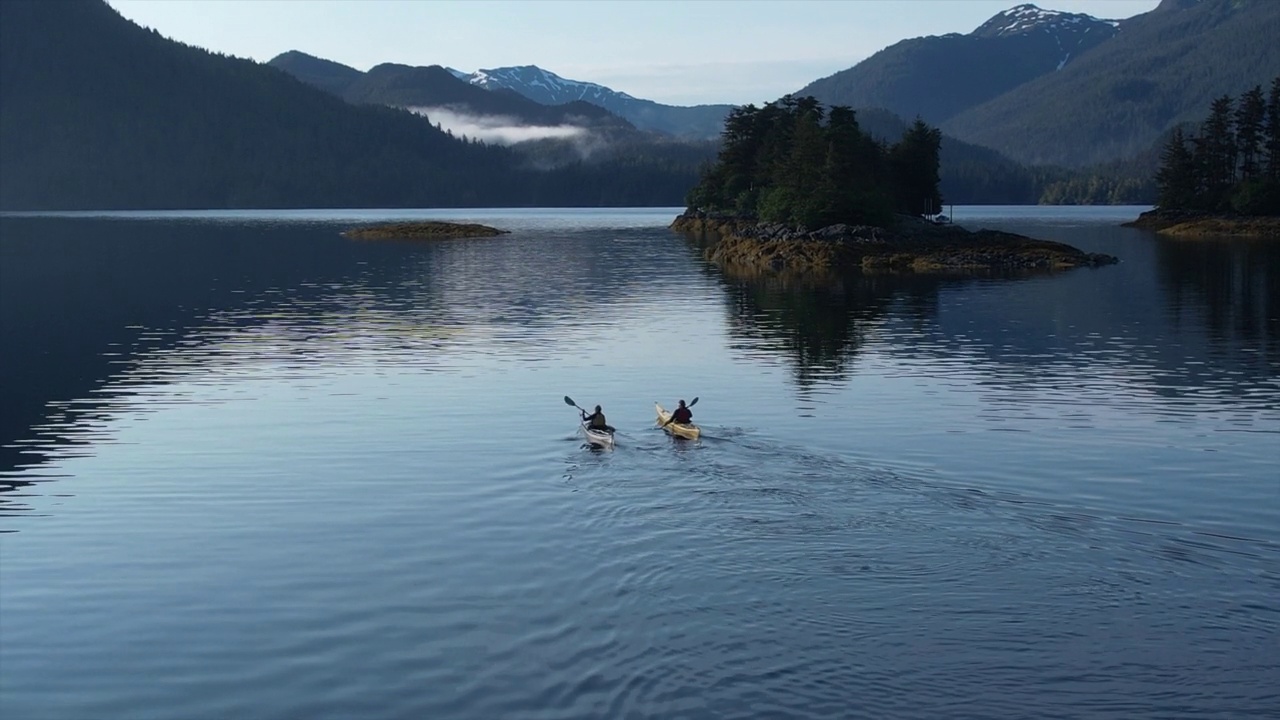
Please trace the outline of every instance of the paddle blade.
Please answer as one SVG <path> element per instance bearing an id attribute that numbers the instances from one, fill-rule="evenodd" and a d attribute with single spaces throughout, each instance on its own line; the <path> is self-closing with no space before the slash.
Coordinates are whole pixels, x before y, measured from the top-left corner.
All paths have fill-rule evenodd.
<path id="1" fill-rule="evenodd" d="M 576 404 L 568 395 L 564 396 L 564 401 L 567 405 L 576 407 Z"/>
<path id="2" fill-rule="evenodd" d="M 692 401 L 687 404 L 686 407 L 691 407 L 697 403 L 699 399 L 699 397 L 695 397 Z"/>

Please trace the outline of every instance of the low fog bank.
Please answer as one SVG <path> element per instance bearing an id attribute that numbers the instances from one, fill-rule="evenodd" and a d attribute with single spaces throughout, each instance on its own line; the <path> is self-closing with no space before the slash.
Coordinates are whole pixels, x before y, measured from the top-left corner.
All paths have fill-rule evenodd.
<path id="1" fill-rule="evenodd" d="M 426 107 L 414 106 L 407 109 L 428 119 L 457 137 L 479 140 L 486 143 L 508 146 L 535 140 L 558 139 L 562 140 L 580 138 L 589 135 L 589 130 L 582 126 L 567 124 L 544 126 L 523 124 L 518 118 L 499 115 L 477 115 L 446 107 Z"/>

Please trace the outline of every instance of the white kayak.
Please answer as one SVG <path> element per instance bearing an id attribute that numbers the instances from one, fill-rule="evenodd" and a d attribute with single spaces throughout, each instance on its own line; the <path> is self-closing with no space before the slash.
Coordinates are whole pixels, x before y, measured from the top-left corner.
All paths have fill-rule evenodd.
<path id="1" fill-rule="evenodd" d="M 614 443 L 614 433 L 609 431 L 590 428 L 587 424 L 581 423 L 579 427 L 586 437 L 587 441 L 593 445 L 604 447 L 612 447 Z"/>
<path id="2" fill-rule="evenodd" d="M 682 437 L 690 439 L 698 439 L 700 436 L 700 429 L 697 425 L 690 423 L 667 423 L 671 416 L 671 413 L 667 411 L 659 404 L 655 403 L 658 424 L 663 426 L 664 429 L 673 434 Z"/>

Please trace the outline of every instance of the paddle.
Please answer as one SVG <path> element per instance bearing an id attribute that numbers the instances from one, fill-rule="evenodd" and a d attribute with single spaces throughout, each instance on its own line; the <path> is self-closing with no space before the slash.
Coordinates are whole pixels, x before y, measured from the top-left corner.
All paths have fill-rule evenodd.
<path id="1" fill-rule="evenodd" d="M 686 407 L 691 407 L 697 403 L 700 397 L 695 397 L 692 401 L 686 404 Z M 674 420 L 674 411 L 671 417 L 667 421 L 663 423 L 660 427 L 664 427 L 669 424 Z"/>

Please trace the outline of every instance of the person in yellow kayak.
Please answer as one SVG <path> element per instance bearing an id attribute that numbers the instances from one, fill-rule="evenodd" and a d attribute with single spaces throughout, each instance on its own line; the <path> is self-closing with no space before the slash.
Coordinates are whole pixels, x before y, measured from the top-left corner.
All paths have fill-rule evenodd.
<path id="1" fill-rule="evenodd" d="M 608 425 L 604 414 L 600 405 L 596 405 L 592 414 L 588 415 L 585 411 L 581 411 L 583 420 L 590 429 L 603 431 L 612 433 L 616 430 L 612 426 Z"/>
<path id="2" fill-rule="evenodd" d="M 678 406 L 671 415 L 669 422 L 683 424 L 691 424 L 692 420 L 692 411 L 686 405 L 686 401 L 682 399 L 678 401 Z"/>

